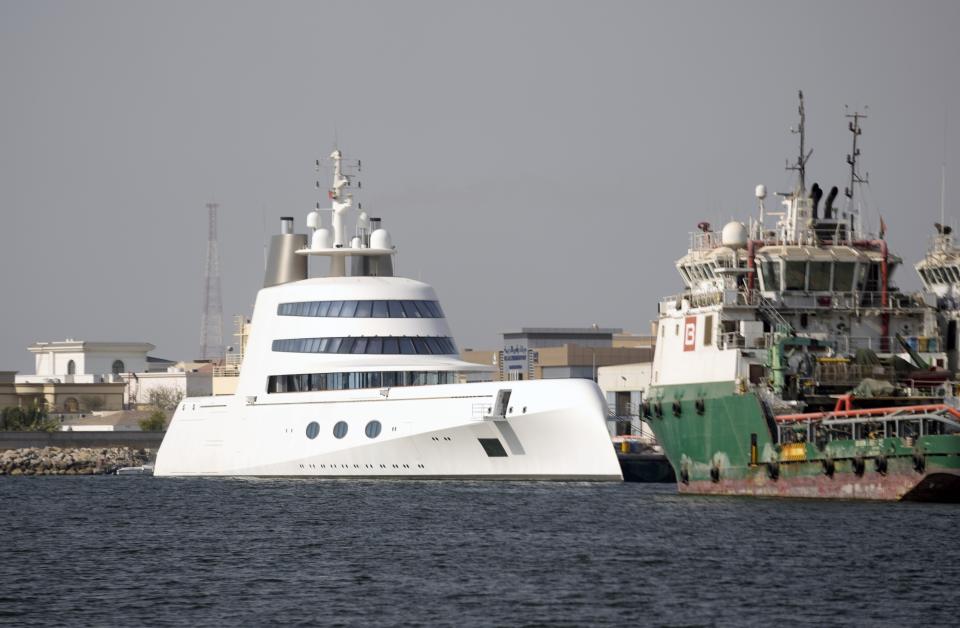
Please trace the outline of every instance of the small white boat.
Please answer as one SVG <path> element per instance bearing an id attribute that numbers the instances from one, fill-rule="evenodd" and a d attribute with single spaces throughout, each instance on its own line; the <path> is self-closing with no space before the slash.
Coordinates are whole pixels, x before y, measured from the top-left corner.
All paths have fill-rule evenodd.
<path id="1" fill-rule="evenodd" d="M 153 475 L 153 464 L 146 464 L 140 466 L 124 467 L 120 468 L 115 471 L 115 475 Z"/>

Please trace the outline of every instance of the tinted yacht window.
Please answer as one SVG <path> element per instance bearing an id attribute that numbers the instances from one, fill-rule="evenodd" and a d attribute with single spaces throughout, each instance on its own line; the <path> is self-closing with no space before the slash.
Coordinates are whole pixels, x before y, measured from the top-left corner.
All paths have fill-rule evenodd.
<path id="1" fill-rule="evenodd" d="M 444 314 L 437 301 L 397 300 L 352 300 L 350 301 L 320 301 L 284 303 L 278 305 L 277 314 L 282 316 L 367 318 L 443 318 Z"/>
<path id="2" fill-rule="evenodd" d="M 458 352 L 452 338 L 443 337 L 373 336 L 371 337 L 341 337 L 278 339 L 273 341 L 272 346 L 273 352 L 316 353 L 414 355 L 456 355 Z"/>

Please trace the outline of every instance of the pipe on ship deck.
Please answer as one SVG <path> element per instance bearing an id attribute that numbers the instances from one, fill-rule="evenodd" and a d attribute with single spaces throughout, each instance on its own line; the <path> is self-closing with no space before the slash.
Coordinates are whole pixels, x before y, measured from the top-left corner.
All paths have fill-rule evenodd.
<path id="1" fill-rule="evenodd" d="M 953 407 L 946 404 L 928 404 L 912 406 L 897 406 L 878 408 L 833 411 L 780 415 L 774 417 L 777 422 L 784 422 L 807 419 L 814 419 L 831 417 L 842 418 L 852 418 L 864 416 L 872 416 L 888 414 L 895 412 L 900 413 L 909 412 L 913 413 L 920 412 L 934 412 L 947 411 L 955 418 L 960 419 L 960 411 Z M 907 414 L 901 418 L 908 418 Z"/>

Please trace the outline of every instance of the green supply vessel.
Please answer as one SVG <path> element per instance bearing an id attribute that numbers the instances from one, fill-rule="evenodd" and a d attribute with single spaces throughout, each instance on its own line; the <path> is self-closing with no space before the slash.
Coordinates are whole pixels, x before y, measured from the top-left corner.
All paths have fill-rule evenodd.
<path id="1" fill-rule="evenodd" d="M 757 215 L 745 223 L 729 222 L 719 233 L 703 222 L 692 236 L 689 251 L 675 264 L 686 286 L 681 294 L 660 299 L 655 354 L 649 394 L 642 411 L 674 469 L 681 493 L 852 499 L 960 501 L 960 413 L 956 404 L 957 333 L 955 297 L 945 278 L 960 286 L 960 254 L 955 256 L 949 229 L 938 223 L 934 249 L 918 267 L 928 291 L 938 287 L 936 306 L 897 289 L 892 280 L 903 260 L 889 251 L 882 219 L 877 235 L 866 234 L 855 192 L 864 181 L 859 170 L 862 113 L 848 114 L 852 143 L 843 195 L 834 186 L 826 194 L 816 182 L 807 189 L 804 102 L 800 93 L 799 157 L 788 167 L 799 175 L 793 192 L 779 194 L 783 207 L 769 211 L 765 186 L 756 186 Z"/>

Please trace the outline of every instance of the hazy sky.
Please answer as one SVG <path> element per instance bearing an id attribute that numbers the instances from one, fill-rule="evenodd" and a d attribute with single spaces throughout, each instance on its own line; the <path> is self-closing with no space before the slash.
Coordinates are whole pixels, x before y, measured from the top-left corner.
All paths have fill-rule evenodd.
<path id="1" fill-rule="evenodd" d="M 960 215 L 957 139 L 960 135 L 960 3 L 954 2 L 220 2 L 57 2 L 0 0 L 0 317 L 0 367 L 31 372 L 30 342 L 63 339 L 152 341 L 159 355 L 181 360 L 198 354 L 208 200 L 221 202 L 220 247 L 226 332 L 233 313 L 248 314 L 262 280 L 264 228 L 274 234 L 280 215 L 295 215 L 299 229 L 315 200 L 313 160 L 329 153 L 336 138 L 344 152 L 363 159 L 363 208 L 383 218 L 399 248 L 399 272 L 434 284 L 461 347 L 493 347 L 501 332 L 524 326 L 597 324 L 647 332 L 658 295 L 677 292 L 681 284 L 673 266 L 698 221 L 721 222 L 753 213 L 755 184 L 786 191 L 792 183 L 783 163 L 795 154 L 796 90 L 807 95 L 810 181 L 844 187 L 849 140 L 843 106 L 869 107 L 862 143 L 864 169 L 870 173 L 868 224 L 883 214 L 892 248 L 911 265 L 921 256 L 939 211 L 941 164 L 946 153 L 949 215 Z M 894 277 L 903 288 L 920 287 L 911 267 Z"/>

